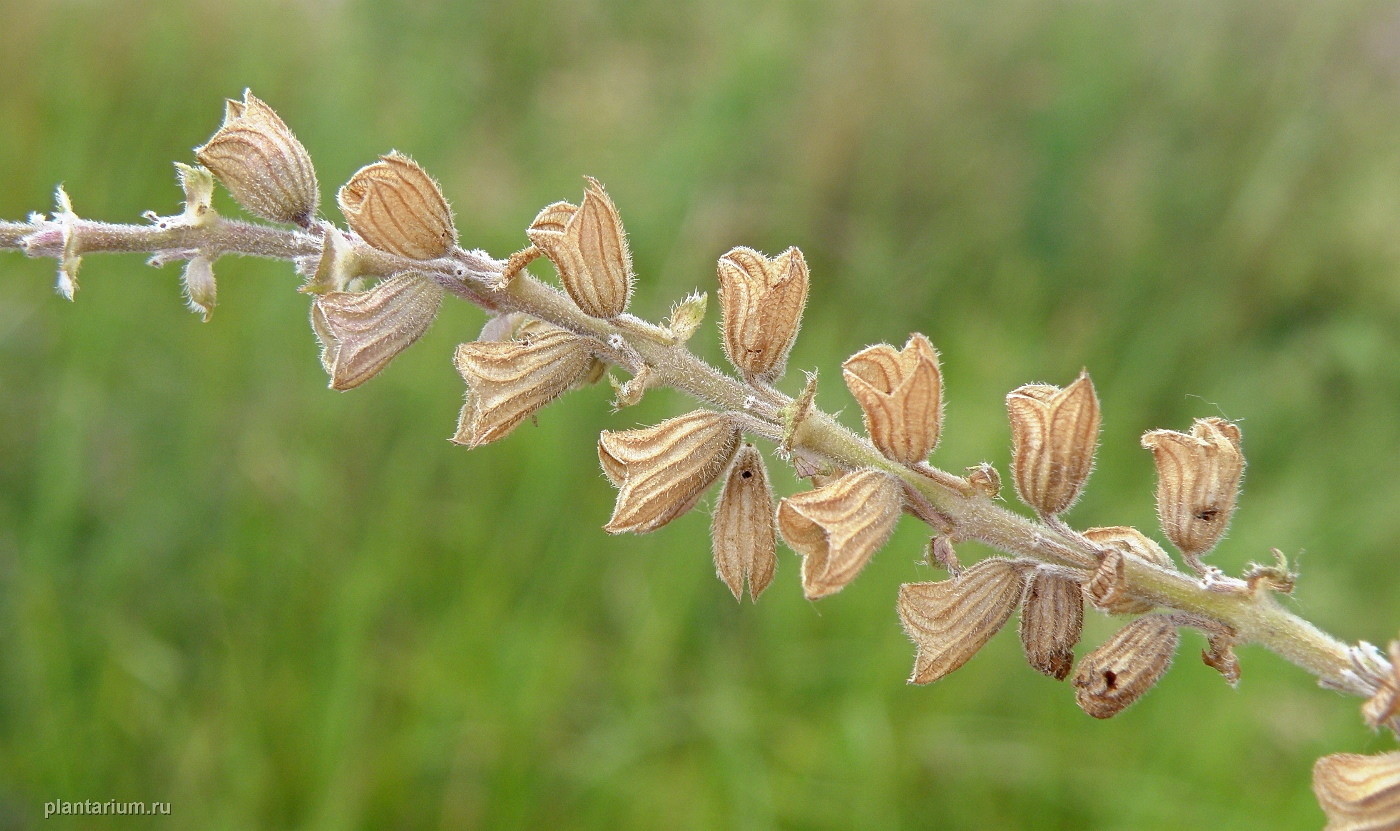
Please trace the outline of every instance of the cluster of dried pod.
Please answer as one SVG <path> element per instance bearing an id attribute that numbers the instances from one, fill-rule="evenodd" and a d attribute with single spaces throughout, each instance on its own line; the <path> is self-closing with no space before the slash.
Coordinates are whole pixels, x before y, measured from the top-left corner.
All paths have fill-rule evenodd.
<path id="1" fill-rule="evenodd" d="M 962 568 L 950 533 L 934 536 L 930 558 L 952 572 L 946 580 L 903 584 L 896 603 L 900 621 L 917 648 L 911 683 L 931 683 L 961 667 L 1019 610 L 1025 659 L 1041 674 L 1072 681 L 1077 703 L 1088 715 L 1108 719 L 1136 701 L 1162 677 L 1178 649 L 1181 626 L 1197 627 L 1208 639 L 1202 658 L 1234 684 L 1239 674 L 1230 627 L 1198 616 L 1154 612 L 1155 603 L 1128 590 L 1123 576 L 1127 562 L 1171 570 L 1173 561 L 1162 547 L 1135 528 L 1109 527 L 1073 532 L 1058 518 L 1076 502 L 1093 468 L 1100 427 L 1100 403 L 1085 372 L 1065 388 L 1032 383 L 1006 396 L 1012 446 L 1011 477 L 1016 495 L 1050 526 L 1075 535 L 1098 554 L 1094 568 L 1076 569 L 996 556 Z M 210 222 L 212 182 L 217 178 L 252 215 L 321 230 L 322 252 L 301 265 L 312 300 L 311 319 L 333 389 L 351 389 L 375 375 L 426 331 L 437 315 L 445 289 L 410 267 L 366 287 L 365 247 L 416 262 L 452 257 L 458 243 L 453 214 L 437 183 L 412 159 L 394 152 L 359 170 L 336 194 L 349 234 L 318 218 L 319 188 L 309 154 L 273 109 L 246 92 L 243 101 L 228 101 L 224 124 L 195 154 L 203 168 L 180 166 L 186 213 L 163 221 L 195 225 Z M 721 483 L 711 526 L 715 571 L 737 599 L 759 597 L 774 579 L 779 537 L 801 556 L 802 591 L 813 601 L 844 589 L 886 542 L 903 512 L 927 517 L 893 468 L 798 467 L 816 487 L 781 499 L 774 495 L 760 450 L 744 440 L 746 413 L 703 408 L 646 428 L 603 432 L 598 443 L 599 464 L 619 492 L 607 532 L 648 533 L 691 510 L 716 481 Z M 518 313 L 493 316 L 478 340 L 458 346 L 454 363 L 468 390 L 453 442 L 472 447 L 502 439 L 558 396 L 602 378 L 607 361 L 617 363 L 618 345 Z M 1157 470 L 1156 506 L 1162 532 L 1204 581 L 1225 579 L 1201 560 L 1222 539 L 1236 505 L 1244 467 L 1239 427 L 1223 419 L 1206 417 L 1184 432 L 1154 429 L 1141 438 Z M 559 201 L 541 210 L 525 232 L 530 244 L 510 257 L 499 276 L 502 291 L 536 258 L 548 258 L 576 309 L 599 321 L 624 320 L 635 278 L 619 211 L 600 183 L 589 177 L 579 205 Z M 807 300 L 810 274 L 802 252 L 792 247 L 775 257 L 738 246 L 718 259 L 721 344 L 735 370 L 758 396 L 782 378 Z M 842 364 L 842 378 L 860 408 L 868 441 L 894 467 L 924 472 L 942 431 L 943 381 L 938 352 L 926 336 L 914 333 L 901 349 L 884 343 L 858 351 Z M 1318 762 L 1314 787 L 1335 828 L 1400 828 L 1400 753 L 1367 757 L 1333 755 Z M 1372 724 L 1395 726 L 1400 705 L 1400 646 L 1393 645 L 1390 662 L 1378 665 L 1365 715 Z M 1107 614 L 1140 615 L 1075 663 L 1086 603 Z M 216 299 L 211 252 L 189 256 L 183 281 L 192 307 L 207 316 Z M 664 331 L 682 344 L 700 324 L 706 299 L 697 295 L 678 305 Z M 985 462 L 954 483 L 979 498 L 1000 498 L 1001 476 Z M 619 403 L 630 403 L 644 390 L 647 365 L 621 361 L 637 377 L 619 387 Z M 65 244 L 59 287 L 71 297 L 79 258 Z M 800 431 L 815 388 L 812 384 L 788 416 L 788 436 Z M 1287 590 L 1289 581 L 1282 570 L 1265 570 L 1271 590 Z M 72 210 L 60 191 L 60 216 Z M 794 462 L 787 442 L 777 452 Z"/>

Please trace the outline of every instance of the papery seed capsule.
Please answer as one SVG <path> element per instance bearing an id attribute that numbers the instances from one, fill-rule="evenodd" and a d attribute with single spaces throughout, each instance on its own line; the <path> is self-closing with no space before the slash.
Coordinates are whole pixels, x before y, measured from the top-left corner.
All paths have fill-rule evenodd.
<path id="1" fill-rule="evenodd" d="M 1083 600 L 1079 584 L 1064 576 L 1038 569 L 1031 574 L 1022 608 L 1019 632 L 1028 663 L 1039 672 L 1059 680 L 1066 678 L 1072 667 L 1074 658 L 1073 649 L 1080 639 L 1083 623 Z"/>
<path id="2" fill-rule="evenodd" d="M 807 297 L 809 278 L 807 265 L 800 249 L 791 248 L 771 259 L 752 249 L 736 247 L 719 259 L 718 267 L 720 290 L 722 344 L 731 363 L 748 377 L 763 380 L 772 380 L 782 376 L 787 357 L 798 331 Z"/>
<path id="3" fill-rule="evenodd" d="M 1082 373 L 1076 381 L 1064 389 L 1046 385 L 1026 385 L 1010 393 L 1006 401 L 1012 429 L 1013 448 L 1012 471 L 1017 493 L 1024 502 L 1044 516 L 1058 515 L 1068 509 L 1077 498 L 1092 468 L 1098 437 L 1100 421 L 1099 403 L 1088 373 Z"/>
<path id="4" fill-rule="evenodd" d="M 443 257 L 456 246 L 457 236 L 451 210 L 437 183 L 412 159 L 396 151 L 356 172 L 337 194 L 337 201 L 351 229 L 372 247 L 408 258 L 423 260 Z"/>
<path id="5" fill-rule="evenodd" d="M 910 683 L 925 684 L 935 681 L 958 669 L 975 655 L 1006 622 L 1020 601 L 1024 590 L 1025 564 L 999 558 L 988 558 L 966 569 L 961 576 L 938 582 L 910 583 L 901 586 L 896 606 L 902 626 L 918 649 Z"/>
<path id="6" fill-rule="evenodd" d="M 873 554 L 887 541 L 898 519 L 903 503 L 901 491 L 895 479 L 880 471 L 863 470 L 844 475 L 819 488 L 784 498 L 780 504 L 777 516 L 779 530 L 784 540 L 803 557 L 802 578 L 805 597 L 816 600 L 839 591 L 858 575 Z"/>
<path id="7" fill-rule="evenodd" d="M 1219 542 L 1227 528 L 1236 503 L 1244 467 L 1240 431 L 1237 425 L 1220 418 L 1197 419 L 1189 434 L 1166 430 L 1149 431 L 1142 438 L 1143 447 L 1152 451 L 1158 474 L 1156 504 L 1163 532 L 1180 549 L 1189 565 L 1199 570 L 1203 568 L 1199 559 Z"/>
<path id="8" fill-rule="evenodd" d="M 587 339 L 548 324 L 543 324 L 527 336 L 515 340 L 487 341 L 459 344 L 455 356 L 455 365 L 468 387 L 467 399 L 460 416 L 453 443 L 474 447 L 503 438 L 533 414 L 587 377 L 595 361 Z"/>
<path id="9" fill-rule="evenodd" d="M 1400 750 L 1376 755 L 1334 754 L 1320 758 L 1313 769 L 1313 789 L 1328 820 L 1326 831 L 1392 831 L 1400 827 Z"/>
<path id="10" fill-rule="evenodd" d="M 1179 644 L 1179 635 L 1175 624 L 1166 616 L 1152 615 L 1132 621 L 1103 644 L 1082 659 L 1074 679 L 1077 703 L 1084 712 L 1098 719 L 1110 718 L 1129 706 L 1155 685 L 1168 668 Z"/>
<path id="11" fill-rule="evenodd" d="M 942 423 L 942 379 L 937 352 L 924 335 L 916 333 L 910 337 L 902 352 L 887 344 L 872 346 L 848 358 L 843 364 L 843 376 L 849 389 L 861 406 L 867 432 L 875 446 L 888 458 L 908 464 L 921 463 L 937 445 Z"/>
<path id="12" fill-rule="evenodd" d="M 599 457 L 604 473 L 619 489 L 615 510 L 605 529 L 610 533 L 648 533 L 689 510 L 726 467 L 738 449 L 740 433 L 732 417 L 707 410 L 699 410 L 644 429 L 621 431 L 603 431 L 599 444 Z"/>
<path id="13" fill-rule="evenodd" d="M 743 444 L 730 464 L 712 520 L 711 530 L 714 561 L 717 574 L 738 600 L 742 599 L 744 584 L 747 579 L 751 597 L 755 602 L 773 579 L 777 561 L 773 494 L 761 454 L 752 444 Z"/>
<path id="14" fill-rule="evenodd" d="M 348 391 L 376 375 L 395 357 L 419 338 L 433 322 L 440 306 L 443 290 L 437 283 L 420 274 L 406 273 L 384 281 L 366 292 L 330 292 L 317 297 L 312 305 L 311 323 L 322 345 L 321 362 L 331 378 L 330 388 Z"/>
<path id="15" fill-rule="evenodd" d="M 1083 588 L 1084 595 L 1099 609 L 1110 614 L 1140 614 L 1150 611 L 1155 605 L 1131 594 L 1125 588 L 1123 557 L 1129 556 L 1167 568 L 1172 567 L 1171 559 L 1162 547 L 1133 527 L 1116 526 L 1086 529 L 1081 535 L 1106 551 L 1098 569 Z"/>
<path id="16" fill-rule="evenodd" d="M 593 317 L 611 320 L 624 312 L 630 299 L 633 278 L 630 252 L 618 210 L 599 182 L 591 177 L 585 177 L 586 187 L 584 199 L 578 208 L 564 201 L 544 208 L 527 231 L 527 236 L 554 264 L 566 292 L 581 310 Z"/>
<path id="17" fill-rule="evenodd" d="M 222 182 L 240 205 L 254 215 L 271 220 L 308 227 L 319 203 L 319 190 L 309 154 L 274 110 L 245 89 L 243 102 L 227 99 L 224 122 L 207 143 L 195 150 L 196 158 Z"/>

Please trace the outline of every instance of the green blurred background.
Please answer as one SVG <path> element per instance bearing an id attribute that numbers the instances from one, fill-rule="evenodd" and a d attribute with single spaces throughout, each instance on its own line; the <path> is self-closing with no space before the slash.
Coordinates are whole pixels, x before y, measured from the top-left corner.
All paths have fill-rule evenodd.
<path id="1" fill-rule="evenodd" d="M 482 323 L 479 311 L 453 303 L 430 334 L 374 382 L 348 395 L 330 392 L 286 264 L 220 261 L 220 305 L 207 326 L 182 308 L 176 266 L 153 272 L 137 256 L 87 258 L 75 305 L 53 295 L 53 265 L 5 253 L 0 270 L 0 829 L 36 829 L 47 800 L 169 800 L 169 818 L 56 818 L 42 827 L 225 829 L 612 828 L 1317 829 L 1308 770 L 1320 753 L 1388 749 L 1360 725 L 1355 705 L 1265 651 L 1247 648 L 1238 692 L 1197 661 L 1194 634 L 1164 684 L 1119 718 L 1099 724 L 1076 710 L 1070 689 L 1028 670 L 1009 631 L 957 675 L 926 689 L 904 685 L 913 655 L 891 608 L 899 582 L 937 577 L 918 562 L 923 538 L 910 520 L 851 588 L 816 605 L 800 598 L 797 557 L 783 551 L 777 582 L 759 605 L 737 605 L 713 575 L 703 510 L 645 538 L 604 535 L 613 493 L 596 469 L 596 432 L 652 423 L 689 405 L 670 390 L 611 415 L 603 387 L 574 394 L 503 443 L 470 452 L 447 443 L 463 393 L 448 357 Z M 813 270 L 812 302 L 791 365 L 823 371 L 821 405 L 855 411 L 835 369 L 856 348 L 923 330 L 943 351 L 948 400 L 942 466 L 1008 461 L 1002 395 L 1026 381 L 1065 383 L 1087 365 L 1104 399 L 1103 449 L 1075 525 L 1135 524 L 1153 531 L 1151 465 L 1136 436 L 1218 413 L 1242 421 L 1251 468 L 1231 538 L 1213 560 L 1232 572 L 1278 545 L 1303 566 L 1295 607 L 1341 637 L 1383 641 L 1395 635 L 1400 509 L 1400 13 L 1393 4 L 1361 2 L 728 2 L 253 3 L 245 1 L 4 3 L 0 7 L 0 218 L 46 209 L 61 180 L 82 216 L 123 221 L 179 207 L 171 167 L 218 126 L 223 100 L 249 87 L 280 111 L 314 155 L 326 197 L 359 166 L 392 147 L 411 153 L 444 182 L 465 243 L 508 254 L 542 204 L 580 196 L 583 173 L 602 178 L 624 213 L 640 278 L 633 311 L 655 319 L 685 291 L 714 288 L 714 260 L 730 246 L 803 247 Z M 1114 628 L 1094 615 L 1084 650 Z M 713 328 L 694 343 L 718 358 Z"/>

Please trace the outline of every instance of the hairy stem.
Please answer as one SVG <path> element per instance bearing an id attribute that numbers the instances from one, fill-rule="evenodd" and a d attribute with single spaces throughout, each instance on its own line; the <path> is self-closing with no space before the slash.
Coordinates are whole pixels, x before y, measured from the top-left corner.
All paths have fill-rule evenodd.
<path id="1" fill-rule="evenodd" d="M 499 280 L 504 263 L 481 252 L 458 249 L 438 260 L 418 261 L 378 251 L 353 240 L 366 273 L 381 276 L 412 270 L 429 275 L 451 293 L 494 312 L 520 311 L 596 340 L 600 357 L 634 372 L 636 355 L 650 368 L 652 385 L 674 387 L 714 407 L 745 414 L 744 429 L 780 444 L 789 436 L 791 448 L 841 469 L 877 468 L 899 478 L 953 527 L 938 529 L 957 539 L 978 541 L 1009 553 L 1090 574 L 1097 565 L 1101 553 L 1070 529 L 1013 513 L 986 496 L 961 486 L 959 477 L 927 466 L 911 467 L 886 459 L 872 444 L 816 408 L 797 426 L 785 422 L 794 399 L 770 387 L 752 385 L 727 375 L 670 338 L 665 330 L 625 314 L 610 322 L 585 315 L 565 294 L 523 273 L 505 286 Z M 108 224 L 67 217 L 23 223 L 0 222 L 0 249 L 19 249 L 33 257 L 63 257 L 66 237 L 70 254 L 140 252 L 178 260 L 195 249 L 209 256 L 240 254 L 291 260 L 320 255 L 323 233 L 340 233 L 327 224 L 304 231 L 218 218 L 195 226 L 176 222 L 147 225 Z M 1159 605 L 1219 621 L 1234 629 L 1241 643 L 1258 643 L 1309 672 L 1330 686 L 1364 695 L 1369 692 L 1347 672 L 1352 665 L 1347 645 L 1282 607 L 1268 591 L 1220 590 L 1191 575 L 1125 557 L 1125 590 Z"/>

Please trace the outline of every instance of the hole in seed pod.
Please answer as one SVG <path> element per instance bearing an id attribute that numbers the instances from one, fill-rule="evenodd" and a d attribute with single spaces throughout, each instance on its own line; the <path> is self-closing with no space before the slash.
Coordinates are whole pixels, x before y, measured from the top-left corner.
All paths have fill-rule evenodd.
<path id="1" fill-rule="evenodd" d="M 1219 515 L 1220 511 L 1215 508 L 1207 508 L 1197 512 L 1195 515 L 1197 519 L 1208 522 L 1212 521 Z"/>
<path id="2" fill-rule="evenodd" d="M 744 470 L 740 473 L 741 478 L 746 479 L 751 478 L 753 474 L 751 470 Z"/>
<path id="3" fill-rule="evenodd" d="M 1117 674 L 1112 671 L 1103 671 L 1103 677 L 1108 689 L 1113 690 L 1116 685 Z"/>

